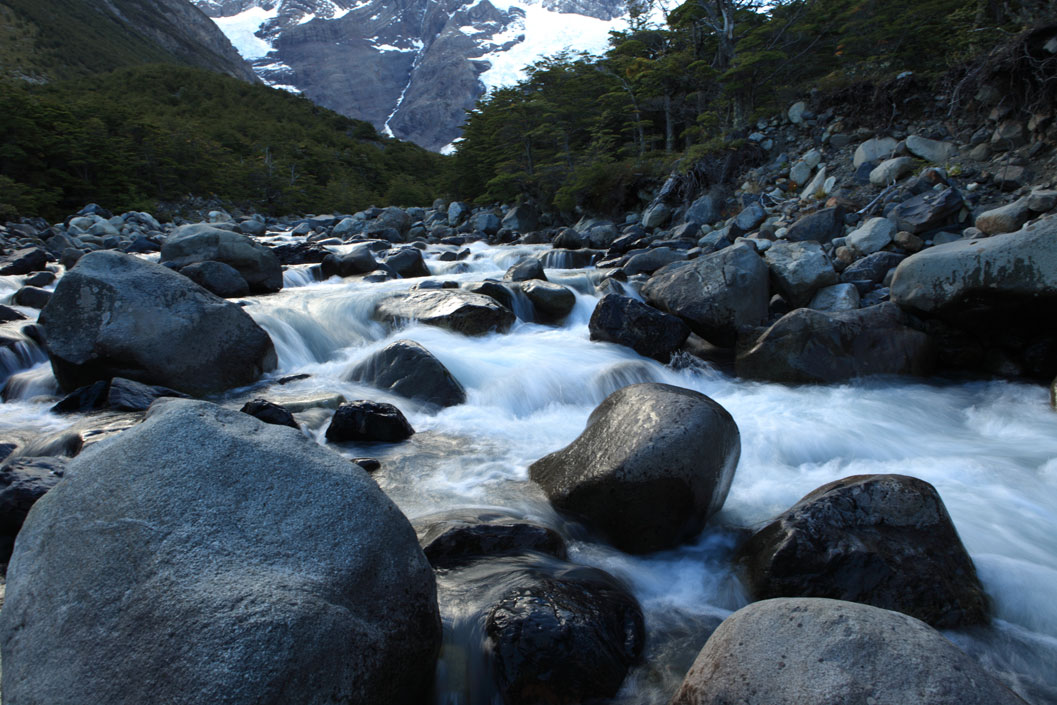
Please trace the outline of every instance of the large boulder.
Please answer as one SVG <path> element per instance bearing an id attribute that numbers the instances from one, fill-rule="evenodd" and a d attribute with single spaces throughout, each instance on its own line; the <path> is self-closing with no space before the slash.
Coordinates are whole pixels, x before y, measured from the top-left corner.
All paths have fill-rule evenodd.
<path id="1" fill-rule="evenodd" d="M 220 229 L 204 223 L 199 223 L 178 227 L 161 248 L 161 262 L 177 269 L 199 262 L 210 261 L 222 262 L 235 269 L 242 277 L 253 292 L 262 293 L 278 291 L 283 287 L 282 267 L 276 255 L 268 248 L 242 234 Z"/>
<path id="2" fill-rule="evenodd" d="M 611 394 L 590 415 L 585 431 L 568 446 L 537 461 L 529 467 L 530 478 L 539 484 L 557 509 L 576 515 L 608 537 L 620 549 L 637 554 L 669 548 L 696 535 L 710 516 L 719 510 L 724 502 L 740 456 L 740 435 L 735 421 L 721 405 L 697 392 L 664 384 L 648 383 L 627 386 Z"/>
<path id="3" fill-rule="evenodd" d="M 748 705 L 849 705 L 905 705 L 916 702 L 931 705 L 1024 705 L 1024 701 L 990 675 L 979 664 L 932 628 L 912 617 L 870 606 L 834 600 L 811 598 L 784 598 L 754 603 L 736 612 L 719 626 L 701 650 L 671 705 L 722 705 L 733 703 Z"/>
<path id="4" fill-rule="evenodd" d="M 750 349 L 738 355 L 736 363 L 737 373 L 742 377 L 794 384 L 801 383 L 831 383 L 873 374 L 928 374 L 933 358 L 933 345 L 926 334 L 909 327 L 905 315 L 894 304 L 884 303 L 862 309 L 834 312 L 824 312 L 806 308 L 796 310 L 782 317 L 763 334 Z"/>
<path id="5" fill-rule="evenodd" d="M 820 210 L 802 217 L 789 227 L 786 238 L 792 242 L 812 241 L 827 243 L 844 232 L 844 217 L 845 211 L 840 206 Z"/>
<path id="6" fill-rule="evenodd" d="M 693 331 L 713 344 L 729 347 L 734 345 L 742 328 L 757 326 L 766 321 L 770 296 L 768 267 L 751 244 L 741 243 L 691 261 L 674 263 L 659 270 L 644 285 L 642 293 L 648 303 L 661 310 L 681 317 Z"/>
<path id="7" fill-rule="evenodd" d="M 539 225 L 539 214 L 536 208 L 527 204 L 520 204 L 507 211 L 501 222 L 501 227 L 509 229 L 517 233 L 523 234 L 537 229 Z"/>
<path id="8" fill-rule="evenodd" d="M 321 273 L 324 279 L 334 276 L 345 277 L 361 274 L 365 274 L 376 270 L 379 266 L 368 244 L 360 244 L 343 253 L 327 253 L 321 261 Z"/>
<path id="9" fill-rule="evenodd" d="M 421 290 L 392 295 L 381 300 L 375 308 L 374 317 L 379 320 L 394 322 L 412 320 L 472 336 L 485 334 L 494 331 L 505 332 L 515 320 L 514 314 L 491 298 L 461 290 L 447 289 L 443 290 Z"/>
<path id="10" fill-rule="evenodd" d="M 635 598 L 615 579 L 598 569 L 574 567 L 554 576 L 523 576 L 498 602 L 487 616 L 485 630 L 493 658 L 493 670 L 504 702 L 510 705 L 537 705 L 541 703 L 572 705 L 615 696 L 629 668 L 640 655 L 645 641 L 643 616 Z"/>
<path id="11" fill-rule="evenodd" d="M 680 318 L 660 311 L 629 297 L 608 293 L 597 303 L 589 322 L 590 340 L 618 343 L 631 348 L 641 355 L 667 363 L 673 352 L 682 345 L 690 334 L 690 330 Z"/>
<path id="12" fill-rule="evenodd" d="M 961 194 L 955 188 L 948 188 L 939 192 L 929 191 L 909 199 L 898 205 L 892 212 L 892 217 L 896 222 L 899 230 L 917 234 L 936 229 L 942 226 L 954 223 L 964 204 Z"/>
<path id="13" fill-rule="evenodd" d="M 6 276 L 27 274 L 31 272 L 45 270 L 48 259 L 48 255 L 44 248 L 36 247 L 31 247 L 16 250 L 0 259 L 0 275 Z"/>
<path id="14" fill-rule="evenodd" d="M 0 618 L 4 701 L 28 705 L 139 704 L 151 702 L 247 704 L 422 703 L 432 683 L 441 633 L 433 574 L 409 523 L 364 471 L 291 428 L 267 425 L 246 414 L 198 401 L 174 400 L 154 406 L 143 423 L 83 453 L 68 465 L 65 479 L 34 505 L 20 534 L 7 575 L 7 597 Z"/>
<path id="15" fill-rule="evenodd" d="M 823 597 L 858 602 L 906 613 L 939 628 L 951 628 L 987 621 L 987 600 L 973 565 L 934 486 L 921 480 L 901 475 L 867 475 L 844 478 L 816 489 L 754 535 L 742 548 L 749 585 L 756 600 L 780 597 Z"/>
<path id="16" fill-rule="evenodd" d="M 837 283 L 838 276 L 832 262 L 819 243 L 814 241 L 796 242 L 776 241 L 764 254 L 776 289 L 786 301 L 795 307 L 806 305 L 818 289 Z"/>
<path id="17" fill-rule="evenodd" d="M 325 433 L 328 442 L 399 442 L 405 440 L 415 433 L 412 427 L 403 414 L 396 406 L 387 403 L 364 400 L 357 400 L 339 405 Z"/>
<path id="18" fill-rule="evenodd" d="M 151 385 L 159 385 L 191 394 L 207 394 L 250 383 L 276 366 L 276 354 L 270 337 L 239 306 L 219 298 L 166 267 L 114 251 L 97 251 L 84 256 L 58 283 L 54 293 L 39 318 L 46 346 L 58 384 L 67 391 L 101 380 L 118 376 Z"/>
<path id="19" fill-rule="evenodd" d="M 422 252 L 418 249 L 413 247 L 405 247 L 389 253 L 385 260 L 385 264 L 401 277 L 406 278 L 428 277 L 431 273 L 425 262 Z"/>
<path id="20" fill-rule="evenodd" d="M 532 304 L 538 320 L 542 322 L 554 323 L 562 320 L 572 311 L 576 303 L 576 296 L 571 290 L 562 285 L 536 279 L 519 283 L 519 287 Z"/>
<path id="21" fill-rule="evenodd" d="M 443 407 L 461 404 L 467 399 L 465 389 L 451 374 L 443 364 L 424 347 L 412 340 L 398 340 L 371 355 L 352 369 L 346 377 L 351 381 L 361 381 L 404 397 Z"/>

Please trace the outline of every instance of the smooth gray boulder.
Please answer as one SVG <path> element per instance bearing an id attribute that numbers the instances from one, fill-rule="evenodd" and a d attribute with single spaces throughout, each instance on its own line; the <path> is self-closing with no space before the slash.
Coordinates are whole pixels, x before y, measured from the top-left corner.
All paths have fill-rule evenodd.
<path id="1" fill-rule="evenodd" d="M 908 614 L 938 628 L 954 628 L 988 621 L 987 599 L 970 558 L 937 491 L 931 484 L 909 476 L 889 474 L 851 476 L 817 488 L 752 536 L 740 549 L 752 595 L 757 599 L 780 597 L 822 597 L 863 603 Z"/>
<path id="2" fill-rule="evenodd" d="M 1006 205 L 983 212 L 975 219 L 975 227 L 984 233 L 991 235 L 1013 232 L 1021 228 L 1032 216 L 1032 211 L 1029 206 L 1029 197 L 1024 197 Z"/>
<path id="3" fill-rule="evenodd" d="M 358 703 L 422 703 L 432 683 L 441 634 L 433 573 L 406 518 L 362 469 L 294 430 L 263 423 L 246 414 L 200 401 L 174 400 L 155 405 L 143 423 L 85 452 L 66 466 L 66 478 L 34 505 L 20 534 L 7 575 L 7 596 L 0 619 L 4 701 L 26 705 L 141 705 L 145 703 L 251 705 Z"/>
<path id="4" fill-rule="evenodd" d="M 178 227 L 162 246 L 160 261 L 178 269 L 194 263 L 209 261 L 221 262 L 235 269 L 255 293 L 265 293 L 278 291 L 283 287 L 282 267 L 276 255 L 268 248 L 242 234 L 220 229 L 204 223 L 199 223 Z"/>
<path id="5" fill-rule="evenodd" d="M 150 385 L 159 385 L 190 394 L 207 394 L 250 383 L 276 366 L 276 354 L 270 337 L 238 306 L 212 294 L 167 267 L 113 251 L 97 251 L 84 256 L 58 283 L 53 295 L 38 319 L 55 376 L 63 390 L 70 391 L 99 380 L 122 377 Z"/>
<path id="6" fill-rule="evenodd" d="M 881 217 L 875 217 L 868 220 L 846 237 L 846 244 L 859 258 L 881 250 L 891 243 L 897 231 L 896 224 L 891 220 Z"/>
<path id="7" fill-rule="evenodd" d="M 753 603 L 728 617 L 708 639 L 670 705 L 850 705 L 905 705 L 917 703 L 932 705 L 1024 705 L 1024 701 L 984 670 L 978 663 L 929 626 L 907 615 L 855 603 L 815 598 L 780 598 Z"/>
<path id="8" fill-rule="evenodd" d="M 737 355 L 736 366 L 738 376 L 790 384 L 809 383 L 831 383 L 874 374 L 899 374 L 922 375 L 931 371 L 934 354 L 933 344 L 927 335 L 908 326 L 905 315 L 891 302 L 861 309 L 829 313 L 805 308 L 786 314 L 767 330 L 750 349 Z"/>
<path id="9" fill-rule="evenodd" d="M 869 179 L 873 185 L 882 186 L 893 183 L 912 173 L 915 167 L 915 160 L 910 157 L 897 157 L 884 161 L 876 167 L 870 172 Z"/>
<path id="10" fill-rule="evenodd" d="M 917 135 L 911 135 L 906 138 L 906 149 L 912 154 L 927 161 L 938 164 L 944 164 L 957 156 L 958 150 L 957 145 L 949 142 L 925 138 Z"/>
<path id="11" fill-rule="evenodd" d="M 724 502 L 740 456 L 740 435 L 735 421 L 722 406 L 699 392 L 663 384 L 647 383 L 627 386 L 611 394 L 590 414 L 585 431 L 571 444 L 533 463 L 529 469 L 530 478 L 541 486 L 555 508 L 576 516 L 601 532 L 619 548 L 634 554 L 667 549 L 693 537 Z"/>
<path id="12" fill-rule="evenodd" d="M 838 275 L 829 256 L 824 251 L 821 244 L 815 241 L 791 242 L 778 240 L 764 254 L 776 290 L 788 302 L 795 307 L 806 305 L 818 289 L 837 283 Z"/>
<path id="13" fill-rule="evenodd" d="M 881 138 L 873 138 L 864 142 L 857 147 L 853 157 L 853 164 L 856 169 L 864 163 L 881 161 L 892 157 L 898 145 L 898 141 L 890 137 L 885 137 Z"/>
<path id="14" fill-rule="evenodd" d="M 466 392 L 462 385 L 455 379 L 444 365 L 423 346 L 411 340 L 398 340 L 371 355 L 352 369 L 346 378 L 352 381 L 361 381 L 410 399 L 445 407 L 461 404 L 466 401 Z"/>
<path id="15" fill-rule="evenodd" d="M 983 239 L 962 240 L 930 248 L 905 259 L 896 269 L 891 287 L 892 301 L 914 312 L 934 314 L 976 304 L 988 297 L 997 305 L 1001 299 L 1012 305 L 1057 296 L 1057 217 L 1051 215 L 1014 233 L 1002 234 Z"/>
<path id="16" fill-rule="evenodd" d="M 734 346 L 741 328 L 761 325 L 766 320 L 770 296 L 768 267 L 752 245 L 740 243 L 691 261 L 674 263 L 661 268 L 644 285 L 642 293 L 647 302 L 658 309 L 681 317 L 693 331 L 713 344 L 727 347 Z"/>
<path id="17" fill-rule="evenodd" d="M 504 332 L 513 324 L 515 317 L 511 311 L 487 296 L 454 289 L 439 290 L 419 290 L 390 296 L 380 301 L 375 308 L 374 317 L 382 321 L 395 322 L 412 320 L 471 336 L 482 335 L 493 331 Z"/>
<path id="18" fill-rule="evenodd" d="M 809 308 L 822 311 L 841 311 L 858 309 L 860 304 L 860 295 L 857 288 L 853 284 L 847 283 L 841 283 L 819 289 L 808 305 Z"/>

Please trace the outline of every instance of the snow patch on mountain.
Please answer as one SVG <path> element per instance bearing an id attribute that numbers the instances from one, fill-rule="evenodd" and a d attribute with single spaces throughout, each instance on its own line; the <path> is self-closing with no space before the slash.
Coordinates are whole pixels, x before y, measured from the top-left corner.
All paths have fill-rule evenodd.
<path id="1" fill-rule="evenodd" d="M 214 21 L 243 58 L 249 61 L 265 57 L 272 49 L 272 45 L 255 34 L 264 23 L 278 16 L 279 8 L 278 4 L 269 10 L 262 7 L 251 7 L 237 14 L 227 17 L 213 17 Z"/>

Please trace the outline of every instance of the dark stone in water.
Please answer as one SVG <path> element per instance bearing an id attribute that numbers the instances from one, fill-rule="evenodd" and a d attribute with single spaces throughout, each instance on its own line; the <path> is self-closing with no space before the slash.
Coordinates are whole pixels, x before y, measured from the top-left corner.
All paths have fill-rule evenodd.
<path id="1" fill-rule="evenodd" d="M 40 271 L 26 278 L 23 282 L 24 286 L 39 287 L 44 287 L 54 282 L 57 276 L 51 271 Z"/>
<path id="2" fill-rule="evenodd" d="M 741 550 L 755 598 L 759 600 L 781 597 L 821 597 L 862 603 L 909 614 L 942 630 L 987 621 L 987 600 L 972 563 L 935 488 L 922 480 L 900 475 L 866 475 L 845 478 L 816 489 L 752 537 Z"/>
<path id="3" fill-rule="evenodd" d="M 397 407 L 387 403 L 359 400 L 340 405 L 326 431 L 327 440 L 333 442 L 357 441 L 400 442 L 414 434 L 414 430 Z"/>
<path id="4" fill-rule="evenodd" d="M 45 269 L 48 256 L 43 248 L 35 247 L 16 250 L 0 260 L 0 275 L 6 276 L 13 275 L 22 275 Z"/>
<path id="5" fill-rule="evenodd" d="M 483 510 L 457 510 L 429 515 L 415 519 L 414 525 L 425 554 L 435 569 L 450 568 L 484 558 L 516 555 L 532 552 L 542 553 L 564 560 L 567 554 L 565 542 L 557 531 L 541 524 L 498 512 Z"/>
<path id="6" fill-rule="evenodd" d="M 632 595 L 608 574 L 593 568 L 574 567 L 554 577 L 540 576 L 524 581 L 503 596 L 488 615 L 485 629 L 492 648 L 494 673 L 505 702 L 511 705 L 537 705 L 541 703 L 572 705 L 589 700 L 615 696 L 628 670 L 642 652 L 644 638 L 644 623 L 640 608 Z"/>
<path id="7" fill-rule="evenodd" d="M 33 504 L 62 479 L 67 457 L 28 457 L 20 456 L 6 461 L 0 468 L 0 563 L 6 563 L 10 557 L 15 538 Z"/>
<path id="8" fill-rule="evenodd" d="M 282 265 L 311 264 L 321 263 L 331 252 L 325 248 L 306 242 L 279 245 L 271 249 Z"/>
<path id="9" fill-rule="evenodd" d="M 249 285 L 239 272 L 231 266 L 221 262 L 209 260 L 188 265 L 179 270 L 182 274 L 209 291 L 222 298 L 235 298 L 248 296 L 250 292 Z"/>
<path id="10" fill-rule="evenodd" d="M 372 458 L 355 458 L 351 461 L 358 465 L 368 473 L 374 473 L 381 469 L 381 463 L 378 459 Z"/>
<path id="11" fill-rule="evenodd" d="M 258 398 L 244 404 L 240 411 L 250 415 L 268 424 L 287 426 L 296 429 L 300 429 L 292 414 L 282 406 L 262 398 Z"/>
<path id="12" fill-rule="evenodd" d="M 511 266 L 504 275 L 504 281 L 513 282 L 520 282 L 535 279 L 547 281 L 542 264 L 538 259 L 532 258 L 526 258 Z"/>
<path id="13" fill-rule="evenodd" d="M 49 291 L 33 286 L 24 286 L 15 292 L 12 299 L 14 304 L 37 309 L 41 309 L 45 307 L 52 295 Z"/>
<path id="14" fill-rule="evenodd" d="M 598 302 L 589 323 L 590 339 L 594 340 L 614 342 L 631 348 L 641 355 L 667 363 L 675 350 L 682 345 L 690 334 L 690 329 L 680 318 L 660 311 L 626 296 L 608 294 Z"/>
<path id="15" fill-rule="evenodd" d="M 0 305 L 0 323 L 13 321 L 28 320 L 26 316 L 20 312 L 6 305 Z"/>
<path id="16" fill-rule="evenodd" d="M 102 409 L 129 411 L 144 411 L 157 399 L 164 397 L 187 397 L 182 393 L 165 387 L 148 385 L 118 377 L 109 380 L 101 380 L 77 389 L 52 407 L 51 411 L 58 414 L 73 413 L 85 413 Z"/>
<path id="17" fill-rule="evenodd" d="M 421 345 L 411 340 L 398 340 L 375 353 L 352 369 L 347 378 L 351 381 L 362 381 L 404 397 L 444 407 L 462 404 L 466 399 L 466 391 L 437 358 Z"/>

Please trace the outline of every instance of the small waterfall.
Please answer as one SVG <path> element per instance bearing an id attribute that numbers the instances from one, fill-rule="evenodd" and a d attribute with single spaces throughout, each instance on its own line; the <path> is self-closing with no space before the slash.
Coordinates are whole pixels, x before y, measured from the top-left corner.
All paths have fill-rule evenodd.
<path id="1" fill-rule="evenodd" d="M 47 355 L 37 342 L 19 334 L 17 338 L 9 337 L 12 333 L 5 333 L 0 339 L 0 384 L 6 382 L 9 377 L 15 373 L 33 366 L 41 362 L 47 361 Z"/>
<path id="2" fill-rule="evenodd" d="M 29 400 L 39 397 L 52 397 L 59 394 L 58 384 L 52 372 L 49 362 L 42 362 L 28 369 L 17 372 L 9 377 L 3 385 L 1 395 L 4 402 Z"/>
<path id="3" fill-rule="evenodd" d="M 306 286 L 316 283 L 316 269 L 317 265 L 297 265 L 286 268 L 283 273 L 283 284 L 284 288 L 294 288 Z"/>
<path id="4" fill-rule="evenodd" d="M 521 288 L 515 285 L 514 286 L 504 285 L 511 295 L 512 308 L 515 315 L 519 320 L 530 323 L 535 321 L 535 308 L 531 301 Z"/>

